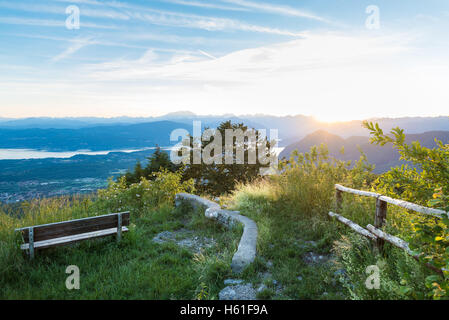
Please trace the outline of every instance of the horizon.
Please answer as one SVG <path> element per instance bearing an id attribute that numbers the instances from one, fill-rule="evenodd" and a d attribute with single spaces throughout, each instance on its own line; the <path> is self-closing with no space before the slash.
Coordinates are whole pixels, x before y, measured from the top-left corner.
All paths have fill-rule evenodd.
<path id="1" fill-rule="evenodd" d="M 245 114 L 271 114 L 277 116 L 299 115 L 310 116 L 322 122 L 342 122 L 375 118 L 435 117 L 448 115 L 449 95 L 447 84 L 449 53 L 446 31 L 449 24 L 449 4 L 434 0 L 424 3 L 414 0 L 402 5 L 388 1 L 348 1 L 342 4 L 286 0 L 279 1 L 231 0 L 207 1 L 179 0 L 125 1 L 69 0 L 45 0 L 39 2 L 24 0 L 19 3 L 0 1 L 0 39 L 8 45 L 1 48 L 0 79 L 0 111 L 3 118 L 156 117 L 186 109 L 197 114 Z M 79 10 L 79 25 L 76 25 L 76 10 Z"/>
<path id="2" fill-rule="evenodd" d="M 421 118 L 438 118 L 449 117 L 446 115 L 420 116 L 409 116 L 387 117 L 376 117 L 360 119 L 329 121 L 321 120 L 315 117 L 302 114 L 279 115 L 273 114 L 198 114 L 187 111 L 177 111 L 159 115 L 161 116 L 131 116 L 127 115 L 109 116 L 85 116 L 81 115 L 77 116 L 69 116 L 61 117 L 45 116 L 23 117 L 0 117 L 0 120 L 7 121 L 25 120 L 34 119 L 49 119 L 53 120 L 76 119 L 107 119 L 109 120 L 125 118 L 132 119 L 154 119 L 177 115 L 179 113 L 190 112 L 189 116 L 203 118 L 210 117 L 219 118 L 234 117 L 238 118 L 253 117 L 273 117 L 282 118 L 307 117 L 312 119 L 319 123 L 326 124 L 336 124 L 356 121 L 383 120 L 391 119 L 392 120 L 396 119 Z M 161 119 L 161 121 L 168 121 L 177 122 L 172 119 L 172 120 Z"/>

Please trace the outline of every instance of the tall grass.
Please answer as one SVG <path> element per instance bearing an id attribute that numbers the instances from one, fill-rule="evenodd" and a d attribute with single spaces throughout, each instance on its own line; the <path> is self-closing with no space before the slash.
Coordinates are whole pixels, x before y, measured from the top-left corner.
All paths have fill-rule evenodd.
<path id="1" fill-rule="evenodd" d="M 256 220 L 259 228 L 258 248 L 263 261 L 273 260 L 275 265 L 274 275 L 286 283 L 286 298 L 339 299 L 423 299 L 428 298 L 425 280 L 431 272 L 404 252 L 387 244 L 384 253 L 380 254 L 370 241 L 355 233 L 346 226 L 328 218 L 328 212 L 335 209 L 335 184 L 339 183 L 352 188 L 372 191 L 376 177 L 372 172 L 373 167 L 368 164 L 363 154 L 358 162 L 352 164 L 330 158 L 325 147 L 313 147 L 310 152 L 305 154 L 294 153 L 290 160 L 282 164 L 282 174 L 278 176 L 268 177 L 251 184 L 238 186 L 236 191 L 226 199 L 230 205 Z M 341 214 L 364 227 L 374 222 L 375 200 L 350 194 L 344 194 Z M 412 235 L 413 229 L 409 214 L 400 208 L 390 208 L 388 215 L 386 231 L 399 236 Z M 381 290 L 369 290 L 365 284 L 367 278 L 366 267 L 379 264 L 381 272 Z M 332 263 L 314 266 L 303 263 L 305 256 L 311 252 L 330 255 Z M 263 263 L 253 272 L 263 272 L 264 268 Z M 312 239 L 317 244 L 313 246 L 307 245 Z M 303 280 L 297 281 L 298 274 Z"/>

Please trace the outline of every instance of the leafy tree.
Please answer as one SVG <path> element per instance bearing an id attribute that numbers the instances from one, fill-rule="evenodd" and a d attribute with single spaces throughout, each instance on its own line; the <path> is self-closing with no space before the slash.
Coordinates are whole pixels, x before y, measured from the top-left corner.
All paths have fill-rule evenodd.
<path id="1" fill-rule="evenodd" d="M 255 163 L 252 151 L 252 142 L 250 138 L 252 133 L 259 144 L 257 152 L 258 157 L 264 152 L 262 156 L 269 157 L 270 143 L 265 136 L 263 139 L 260 132 L 254 129 L 250 129 L 242 123 L 235 124 L 230 121 L 227 121 L 220 124 L 217 129 L 213 130 L 214 134 L 211 136 L 209 141 L 202 141 L 201 147 L 194 148 L 197 142 L 194 137 L 190 136 L 190 144 L 184 151 L 187 156 L 184 155 L 185 163 L 184 179 L 194 178 L 195 182 L 195 189 L 202 193 L 218 196 L 234 189 L 237 183 L 246 183 L 252 181 L 260 176 L 260 170 L 263 168 L 268 168 L 269 164 L 262 163 L 256 159 Z M 244 140 L 240 140 L 235 137 L 232 140 L 232 154 L 226 151 L 226 130 L 240 131 L 244 136 Z M 238 153 L 238 149 L 243 150 L 243 163 L 239 163 Z M 210 158 L 215 160 L 211 163 L 206 163 L 203 155 L 210 156 Z M 202 158 L 200 162 L 194 163 L 195 155 L 198 159 L 199 154 Z M 217 148 L 212 148 L 215 142 Z M 205 132 L 211 129 L 206 128 Z"/>
<path id="2" fill-rule="evenodd" d="M 434 195 L 441 200 L 446 199 L 449 194 L 449 144 L 445 144 L 441 141 L 435 140 L 437 147 L 432 149 L 424 147 L 417 141 L 407 144 L 405 141 L 405 135 L 403 130 L 399 128 L 392 129 L 389 135 L 384 134 L 383 130 L 376 124 L 365 122 L 364 126 L 371 131 L 371 143 L 383 146 L 391 143 L 397 149 L 401 156 L 400 159 L 411 162 L 413 166 L 405 165 L 392 169 L 381 177 L 378 182 L 378 187 L 393 195 L 400 197 L 405 200 L 432 206 L 438 205 L 442 209 L 448 209 L 449 202 L 433 200 Z"/>
<path id="3" fill-rule="evenodd" d="M 148 163 L 144 169 L 139 161 L 137 162 L 134 168 L 134 171 L 128 171 L 124 176 L 126 184 L 129 185 L 135 183 L 139 183 L 142 178 L 149 180 L 155 180 L 155 173 L 160 171 L 164 169 L 169 172 L 177 172 L 180 168 L 180 166 L 176 165 L 171 161 L 167 152 L 162 151 L 160 147 L 157 147 L 155 151 L 148 159 Z"/>
<path id="4" fill-rule="evenodd" d="M 441 141 L 435 140 L 437 146 L 432 149 L 421 146 L 418 140 L 407 145 L 403 129 L 397 128 L 392 129 L 390 135 L 386 135 L 377 124 L 365 122 L 364 126 L 371 131 L 371 142 L 380 145 L 392 144 L 399 152 L 402 160 L 411 162 L 412 166 L 406 165 L 392 169 L 380 177 L 377 182 L 378 188 L 381 193 L 387 194 L 424 205 L 436 207 L 445 211 L 449 212 L 449 144 L 445 144 Z M 445 270 L 443 279 L 437 275 L 427 277 L 426 284 L 430 290 L 430 294 L 434 299 L 449 298 L 449 219 L 446 212 L 441 219 L 437 219 L 415 215 L 410 215 L 407 219 L 412 225 L 414 234 L 403 234 L 410 243 L 410 247 L 418 254 L 424 262 L 428 262 L 437 268 Z"/>

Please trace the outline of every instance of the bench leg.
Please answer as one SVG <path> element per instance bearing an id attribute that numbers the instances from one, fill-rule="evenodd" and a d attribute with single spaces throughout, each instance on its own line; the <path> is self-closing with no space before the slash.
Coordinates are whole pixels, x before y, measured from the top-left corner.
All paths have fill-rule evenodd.
<path id="1" fill-rule="evenodd" d="M 117 241 L 119 242 L 121 241 L 122 233 L 122 215 L 120 212 L 118 215 L 117 235 Z"/>
<path id="2" fill-rule="evenodd" d="M 34 228 L 30 227 L 29 230 L 29 254 L 30 260 L 34 259 Z"/>

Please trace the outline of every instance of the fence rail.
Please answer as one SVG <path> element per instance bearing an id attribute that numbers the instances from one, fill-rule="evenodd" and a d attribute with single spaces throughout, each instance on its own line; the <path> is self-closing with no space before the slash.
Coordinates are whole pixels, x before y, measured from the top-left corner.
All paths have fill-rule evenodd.
<path id="1" fill-rule="evenodd" d="M 353 189 L 337 184 L 335 185 L 336 195 L 336 210 L 339 211 L 342 209 L 343 193 L 349 193 L 361 196 L 376 198 L 376 209 L 374 221 L 374 225 L 369 224 L 366 229 L 337 213 L 329 212 L 329 216 L 336 219 L 349 227 L 356 232 L 374 241 L 375 241 L 377 248 L 382 252 L 385 241 L 390 243 L 399 248 L 405 251 L 414 258 L 419 261 L 419 256 L 413 254 L 407 242 L 399 238 L 379 230 L 384 226 L 386 221 L 388 204 L 390 204 L 420 213 L 438 218 L 442 218 L 447 213 L 442 210 L 425 207 L 416 204 L 401 200 L 390 198 L 377 193 Z M 425 264 L 431 269 L 441 274 L 443 270 L 436 268 L 429 264 Z"/>

